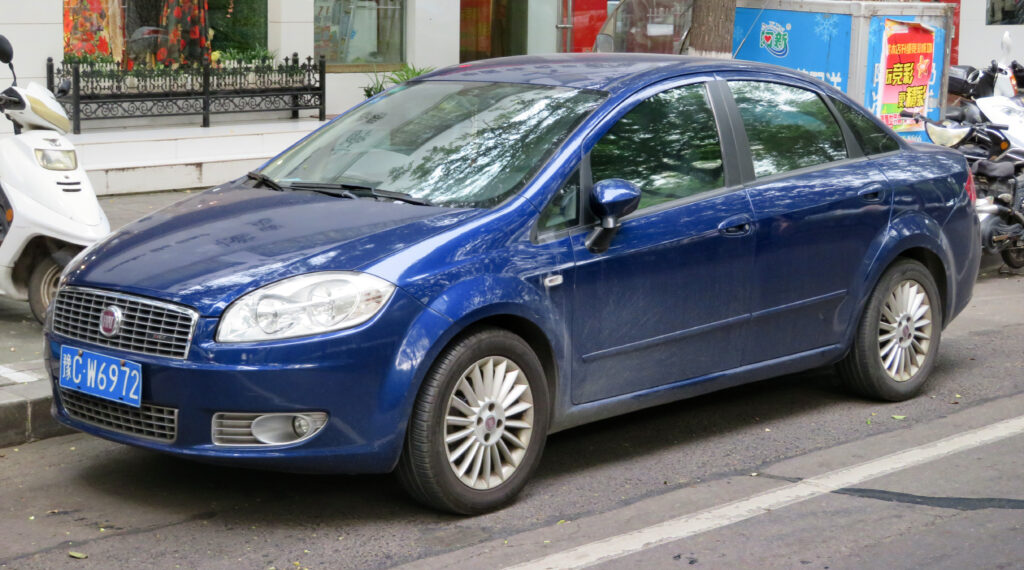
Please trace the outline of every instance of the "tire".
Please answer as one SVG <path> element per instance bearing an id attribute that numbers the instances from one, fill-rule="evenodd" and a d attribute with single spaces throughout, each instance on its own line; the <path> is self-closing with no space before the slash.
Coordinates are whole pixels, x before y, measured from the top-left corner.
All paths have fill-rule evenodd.
<path id="1" fill-rule="evenodd" d="M 1001 257 L 1006 265 L 1013 269 L 1019 269 L 1024 267 L 1024 244 L 1021 244 L 1019 240 L 1018 243 L 1019 247 L 1008 248 L 1001 251 Z"/>
<path id="2" fill-rule="evenodd" d="M 840 376 L 851 389 L 869 398 L 890 401 L 902 401 L 917 395 L 930 374 L 936 360 L 941 337 L 942 319 L 941 299 L 933 278 L 924 266 L 913 260 L 899 260 L 886 270 L 872 294 L 860 319 L 851 350 L 837 366 Z"/>
<path id="3" fill-rule="evenodd" d="M 58 283 L 63 269 L 52 257 L 46 255 L 36 266 L 29 277 L 28 290 L 29 304 L 34 317 L 41 323 L 45 322 L 46 310 L 55 297 Z"/>
<path id="4" fill-rule="evenodd" d="M 431 507 L 459 514 L 479 514 L 497 509 L 511 502 L 522 489 L 539 463 L 545 442 L 549 419 L 549 399 L 545 375 L 539 360 L 527 343 L 506 330 L 486 328 L 462 337 L 440 355 L 424 381 L 411 415 L 402 456 L 396 469 L 401 484 L 414 499 Z M 501 384 L 492 381 L 499 375 L 505 378 Z M 478 396 L 475 392 L 487 392 L 487 396 Z"/>

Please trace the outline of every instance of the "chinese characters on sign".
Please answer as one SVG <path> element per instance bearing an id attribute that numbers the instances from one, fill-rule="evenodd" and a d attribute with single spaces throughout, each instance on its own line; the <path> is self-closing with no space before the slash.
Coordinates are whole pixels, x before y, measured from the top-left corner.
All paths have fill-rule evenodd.
<path id="1" fill-rule="evenodd" d="M 922 24 L 896 21 L 886 19 L 885 24 L 881 65 L 884 70 L 884 81 L 879 86 L 879 99 L 881 103 L 881 119 L 897 131 L 911 131 L 923 128 L 912 119 L 901 117 L 900 112 L 907 109 L 927 115 L 928 86 L 932 76 L 935 33 L 931 27 Z"/>

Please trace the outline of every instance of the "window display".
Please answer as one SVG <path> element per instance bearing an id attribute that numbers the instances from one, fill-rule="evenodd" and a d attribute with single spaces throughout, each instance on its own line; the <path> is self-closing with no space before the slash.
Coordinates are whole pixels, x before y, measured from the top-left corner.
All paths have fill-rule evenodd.
<path id="1" fill-rule="evenodd" d="M 116 62 L 129 69 L 138 66 L 175 66 L 210 63 L 215 64 L 222 58 L 249 60 L 265 58 L 270 55 L 266 49 L 267 25 L 267 0 L 64 0 L 64 45 L 65 59 L 100 62 Z"/>
<path id="2" fill-rule="evenodd" d="M 404 22 L 405 0 L 316 0 L 314 18 L 314 49 L 316 57 L 325 56 L 328 66 L 368 64 L 398 64 L 404 60 Z"/>

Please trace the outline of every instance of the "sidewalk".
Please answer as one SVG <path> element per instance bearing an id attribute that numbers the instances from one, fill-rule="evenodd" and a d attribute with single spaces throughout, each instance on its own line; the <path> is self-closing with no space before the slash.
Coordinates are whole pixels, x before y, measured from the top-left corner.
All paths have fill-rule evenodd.
<path id="1" fill-rule="evenodd" d="M 50 411 L 52 392 L 40 357 L 42 348 L 41 326 L 30 316 L 27 304 L 4 300 L 6 310 L 0 316 L 0 327 L 4 328 L 4 341 L 10 348 L 3 348 L 4 358 L 0 362 L 0 448 L 71 432 L 53 420 Z M 188 190 L 100 197 L 100 203 L 107 215 L 113 230 L 165 206 L 183 199 L 198 190 Z"/>

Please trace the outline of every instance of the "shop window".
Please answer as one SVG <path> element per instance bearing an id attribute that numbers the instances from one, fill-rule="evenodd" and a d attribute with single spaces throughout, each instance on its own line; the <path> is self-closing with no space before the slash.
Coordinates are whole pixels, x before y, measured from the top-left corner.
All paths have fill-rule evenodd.
<path id="1" fill-rule="evenodd" d="M 526 54 L 526 48 L 528 3 L 520 0 L 460 0 L 460 63 L 482 59 Z"/>
<path id="2" fill-rule="evenodd" d="M 402 64 L 404 57 L 404 26 L 405 0 L 316 0 L 314 18 L 314 49 L 316 57 L 325 56 L 328 69 L 333 71 L 386 70 L 390 64 Z"/>
<path id="3" fill-rule="evenodd" d="M 272 56 L 267 51 L 267 0 L 64 0 L 64 45 L 65 59 L 117 63 L 129 69 L 139 66 L 177 66 L 210 63 L 216 65 L 223 60 L 257 60 Z"/>
<path id="4" fill-rule="evenodd" d="M 1019 0 L 988 0 L 988 4 L 986 14 L 986 25 L 1017 25 L 1024 24 L 1024 4 Z"/>

